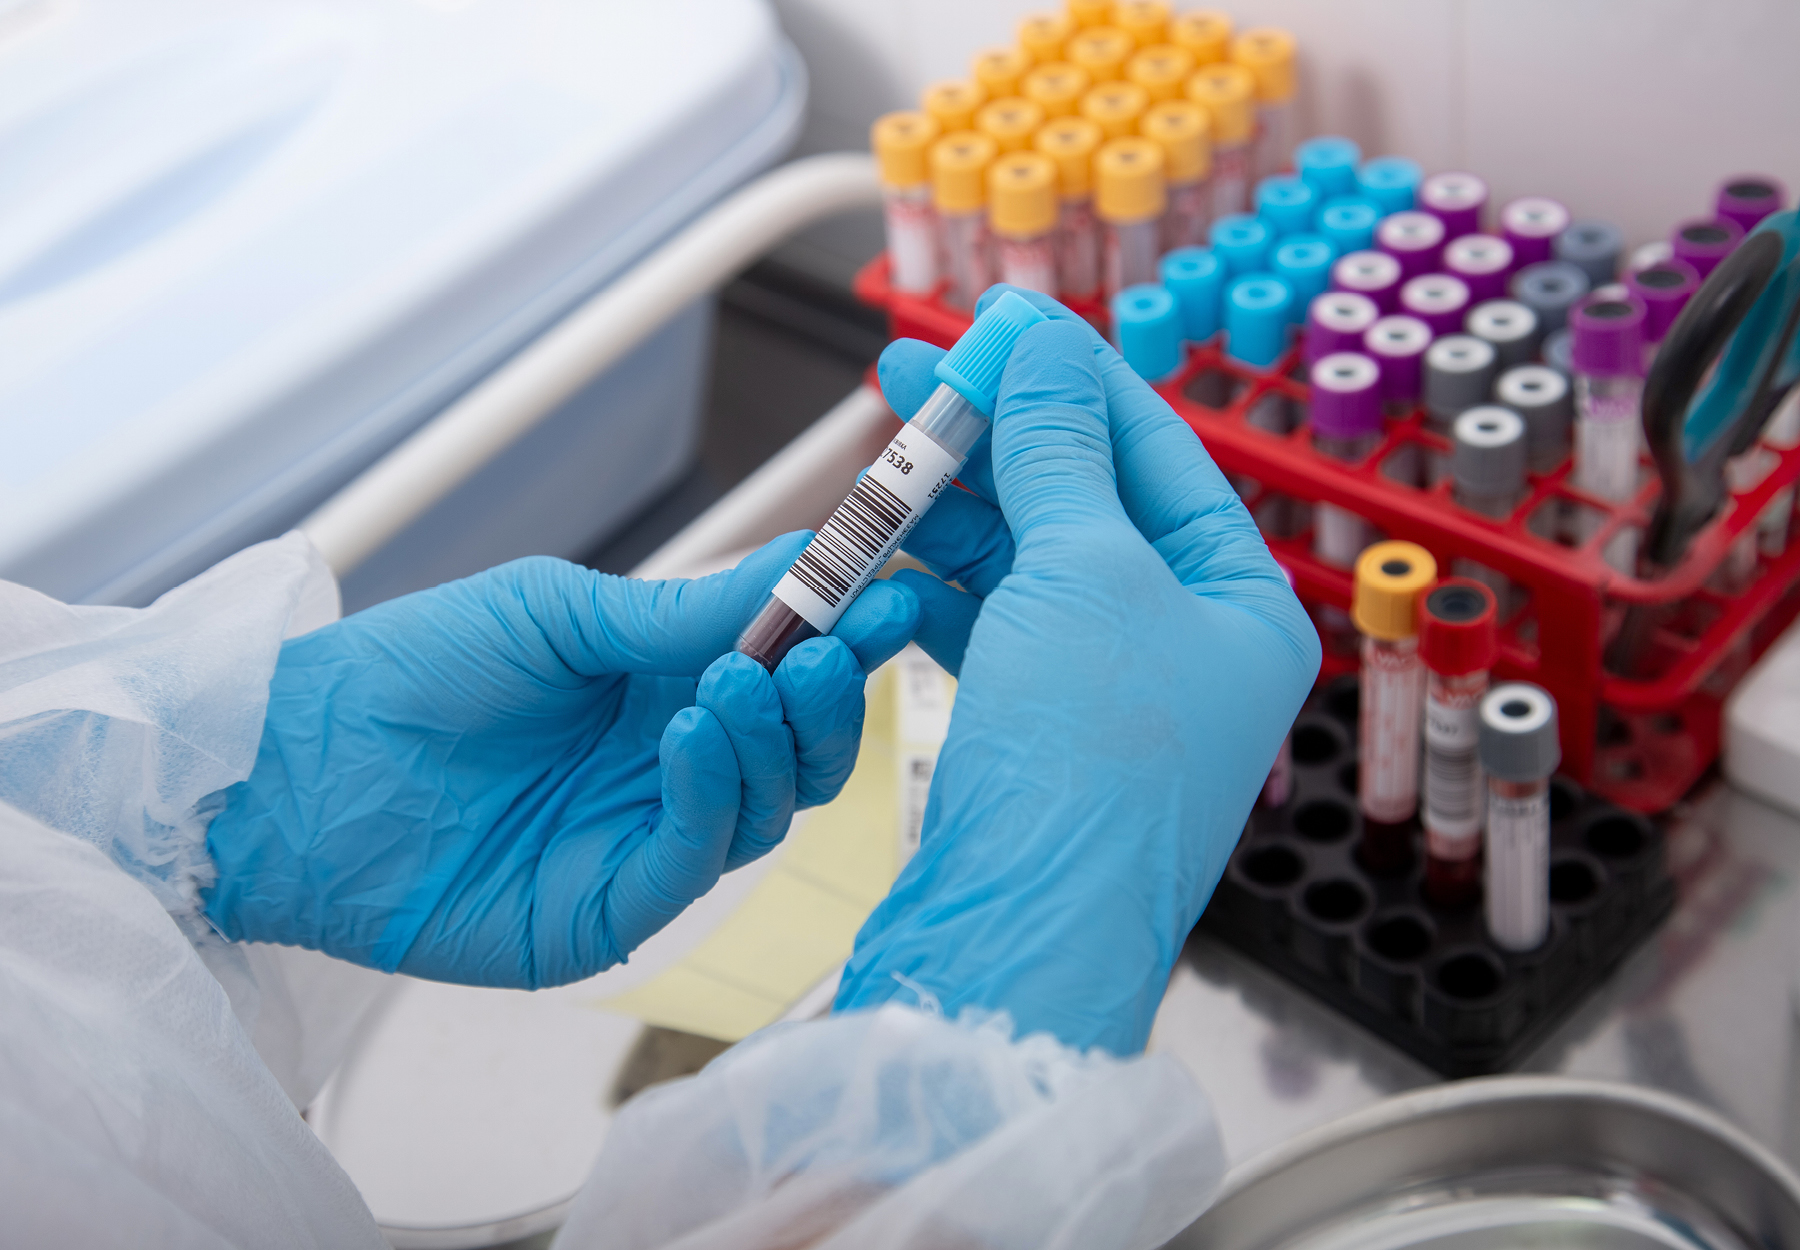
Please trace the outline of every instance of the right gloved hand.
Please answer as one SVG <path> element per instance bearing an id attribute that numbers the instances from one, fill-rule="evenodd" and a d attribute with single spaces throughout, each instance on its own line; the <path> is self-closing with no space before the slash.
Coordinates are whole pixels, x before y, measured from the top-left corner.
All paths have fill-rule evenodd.
<path id="1" fill-rule="evenodd" d="M 1007 364 L 990 440 L 978 444 L 960 478 L 973 492 L 949 492 L 908 537 L 906 549 L 960 589 L 915 571 L 896 577 L 922 600 L 921 646 L 962 679 L 932 787 L 919 851 L 861 931 L 836 1002 L 840 1010 L 876 1005 L 910 982 L 934 994 L 952 1015 L 965 1006 L 1008 1010 L 1024 1031 L 1049 1030 L 1066 1043 L 1127 1054 L 1142 1049 L 1173 963 L 1218 880 L 1276 752 L 1319 669 L 1319 639 L 1247 512 L 1194 434 L 1091 328 L 1052 300 L 1020 291 L 1053 319 L 1025 332 Z M 884 352 L 879 372 L 890 405 L 909 416 L 931 392 L 938 349 L 903 339 Z"/>

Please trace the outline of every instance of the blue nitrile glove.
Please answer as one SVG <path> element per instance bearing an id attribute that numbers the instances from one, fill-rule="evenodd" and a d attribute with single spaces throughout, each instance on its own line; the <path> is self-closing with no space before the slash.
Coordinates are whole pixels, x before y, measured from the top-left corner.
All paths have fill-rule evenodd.
<path id="1" fill-rule="evenodd" d="M 921 646 L 961 677 L 948 736 L 934 776 L 919 851 L 861 931 L 836 1001 L 840 1010 L 874 1005 L 911 986 L 935 995 L 952 1015 L 965 1006 L 1008 1010 L 1024 1031 L 1049 1030 L 1067 1044 L 1129 1054 L 1142 1049 L 1178 952 L 1215 886 L 1276 753 L 1320 666 L 1318 637 L 1243 506 L 1190 428 L 1085 324 L 1053 301 L 1021 291 L 1053 319 L 1025 331 L 1006 367 L 990 441 L 978 444 L 960 479 L 972 489 L 944 496 L 907 539 L 906 550 L 969 594 L 915 571 L 902 576 L 922 599 Z M 932 390 L 937 349 L 904 340 L 890 345 L 879 365 L 883 390 L 897 413 L 911 414 Z"/>
<path id="2" fill-rule="evenodd" d="M 372 608 L 283 645 L 252 777 L 229 791 L 207 839 L 220 876 L 205 898 L 207 914 L 227 937 L 309 947 L 376 968 L 462 983 L 533 988 L 575 981 L 619 962 L 729 870 L 763 855 L 784 837 L 793 810 L 832 799 L 853 768 L 861 733 L 865 672 L 901 648 L 917 623 L 917 599 L 892 583 L 873 583 L 829 636 L 796 646 L 773 676 L 732 649 L 736 635 L 807 541 L 795 533 L 767 545 L 733 570 L 693 581 L 634 582 L 543 557 L 523 560 Z"/>

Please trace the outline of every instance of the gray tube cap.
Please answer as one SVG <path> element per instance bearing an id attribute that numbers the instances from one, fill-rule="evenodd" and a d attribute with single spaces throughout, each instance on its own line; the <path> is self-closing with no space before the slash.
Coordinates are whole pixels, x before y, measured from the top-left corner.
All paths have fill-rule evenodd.
<path id="1" fill-rule="evenodd" d="M 1542 346 L 1542 355 L 1544 363 L 1569 378 L 1573 377 L 1573 333 L 1566 325 L 1546 337 Z"/>
<path id="2" fill-rule="evenodd" d="M 1451 471 L 1458 490 L 1472 495 L 1514 497 L 1523 489 L 1527 456 L 1526 425 L 1523 418 L 1508 408 L 1492 405 L 1482 405 L 1470 409 L 1457 417 L 1452 428 L 1454 447 L 1451 458 Z"/>
<path id="3" fill-rule="evenodd" d="M 1570 384 L 1564 375 L 1546 365 L 1526 364 L 1507 370 L 1496 383 L 1495 396 L 1498 403 L 1518 413 L 1525 420 L 1528 462 L 1532 470 L 1541 473 L 1554 469 L 1569 453 L 1573 405 Z"/>
<path id="4" fill-rule="evenodd" d="M 1447 422 L 1468 409 L 1484 403 L 1489 399 L 1495 370 L 1496 356 L 1493 346 L 1480 339 L 1467 334 L 1443 336 L 1433 341 L 1425 354 L 1423 388 L 1423 397 L 1426 409 L 1436 419 Z"/>
<path id="5" fill-rule="evenodd" d="M 1510 683 L 1493 688 L 1482 699 L 1479 711 L 1478 751 L 1482 767 L 1491 777 L 1514 782 L 1536 781 L 1550 776 L 1560 762 L 1557 709 L 1554 698 L 1539 686 L 1528 683 Z"/>
<path id="6" fill-rule="evenodd" d="M 1538 318 L 1540 330 L 1548 336 L 1566 326 L 1569 308 L 1589 290 L 1591 284 L 1585 270 L 1566 261 L 1554 260 L 1529 265 L 1518 271 L 1511 280 L 1509 292 L 1514 299 L 1532 309 Z"/>
<path id="7" fill-rule="evenodd" d="M 1536 354 L 1540 340 L 1538 318 L 1530 308 L 1514 300 L 1490 300 L 1479 304 L 1469 311 L 1464 323 L 1467 333 L 1488 343 L 1495 348 L 1497 369 L 1503 371 L 1530 361 Z"/>
<path id="8" fill-rule="evenodd" d="M 1555 259 L 1577 265 L 1587 276 L 1591 287 L 1598 287 L 1612 282 L 1616 279 L 1619 261 L 1624 245 L 1623 233 L 1611 223 L 1597 220 L 1577 220 L 1556 237 L 1552 246 Z"/>

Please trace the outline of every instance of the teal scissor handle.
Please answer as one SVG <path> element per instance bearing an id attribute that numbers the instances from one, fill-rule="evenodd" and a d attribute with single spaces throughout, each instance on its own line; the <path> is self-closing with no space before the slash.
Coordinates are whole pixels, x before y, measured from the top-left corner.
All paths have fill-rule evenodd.
<path id="1" fill-rule="evenodd" d="M 1646 381 L 1643 408 L 1644 432 L 1661 477 L 1662 492 L 1647 537 L 1645 556 L 1654 569 L 1668 570 L 1678 563 L 1690 540 L 1717 512 L 1725 497 L 1725 461 L 1749 449 L 1772 413 L 1800 379 L 1800 216 L 1789 211 L 1767 217 L 1713 272 L 1673 323 Z"/>

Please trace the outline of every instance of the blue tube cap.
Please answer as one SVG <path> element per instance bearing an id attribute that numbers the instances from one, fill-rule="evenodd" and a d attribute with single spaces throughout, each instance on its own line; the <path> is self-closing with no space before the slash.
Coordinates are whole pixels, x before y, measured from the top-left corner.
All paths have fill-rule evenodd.
<path id="1" fill-rule="evenodd" d="M 1416 191 L 1423 177 L 1422 169 L 1418 163 L 1403 157 L 1387 156 L 1366 161 L 1358 170 L 1357 181 L 1360 193 L 1380 205 L 1383 215 L 1414 209 Z"/>
<path id="2" fill-rule="evenodd" d="M 1376 226 L 1383 214 L 1381 208 L 1374 200 L 1359 196 L 1345 196 L 1328 200 L 1318 215 L 1318 232 L 1331 242 L 1339 255 L 1373 249 Z"/>
<path id="3" fill-rule="evenodd" d="M 1113 323 L 1121 355 L 1133 370 L 1148 381 L 1160 381 L 1177 371 L 1183 363 L 1183 319 L 1177 298 L 1166 288 L 1156 284 L 1141 284 L 1121 290 L 1110 303 Z"/>
<path id="4" fill-rule="evenodd" d="M 1318 198 L 1312 186 L 1300 177 L 1292 175 L 1276 175 L 1262 179 L 1257 185 L 1255 198 L 1258 217 L 1267 223 L 1276 236 L 1283 237 L 1311 230 L 1317 209 Z"/>
<path id="5" fill-rule="evenodd" d="M 1175 298 L 1182 315 L 1184 336 L 1189 342 L 1204 342 L 1220 330 L 1222 298 L 1228 275 L 1224 263 L 1210 248 L 1190 247 L 1170 251 L 1160 262 L 1159 271 L 1163 284 Z"/>
<path id="6" fill-rule="evenodd" d="M 1232 214 L 1217 219 L 1210 228 L 1209 237 L 1213 250 L 1224 262 L 1229 275 L 1238 276 L 1265 271 L 1274 241 L 1273 232 L 1265 222 L 1249 214 Z"/>
<path id="7" fill-rule="evenodd" d="M 1278 360 L 1286 346 L 1292 293 L 1287 283 L 1278 277 L 1260 274 L 1236 279 L 1228 289 L 1226 301 L 1227 354 L 1234 359 L 1257 368 L 1268 368 Z"/>
<path id="8" fill-rule="evenodd" d="M 1322 235 L 1302 234 L 1285 239 L 1275 250 L 1273 264 L 1274 274 L 1289 285 L 1291 300 L 1287 311 L 1289 324 L 1296 325 L 1303 323 L 1313 298 L 1324 293 L 1329 285 L 1330 271 L 1337 254 L 1331 243 Z"/>
<path id="9" fill-rule="evenodd" d="M 979 316 L 935 368 L 934 373 L 938 380 L 954 389 L 986 416 L 993 417 L 1003 371 L 1012 349 L 1024 331 L 1048 318 L 1015 292 L 1007 291 Z"/>
<path id="10" fill-rule="evenodd" d="M 1353 194 L 1356 188 L 1356 172 L 1361 159 L 1361 148 L 1352 140 L 1339 136 L 1318 136 L 1303 142 L 1296 147 L 1294 155 L 1295 167 L 1300 177 L 1312 186 L 1321 201 L 1334 197 Z"/>

